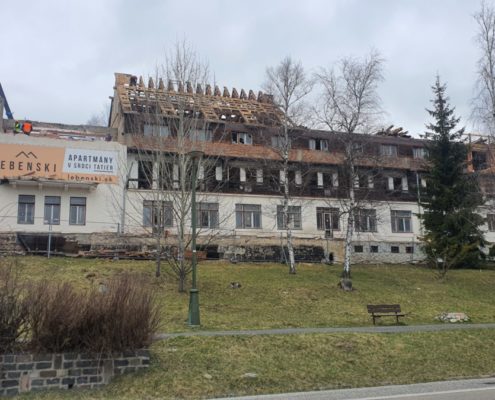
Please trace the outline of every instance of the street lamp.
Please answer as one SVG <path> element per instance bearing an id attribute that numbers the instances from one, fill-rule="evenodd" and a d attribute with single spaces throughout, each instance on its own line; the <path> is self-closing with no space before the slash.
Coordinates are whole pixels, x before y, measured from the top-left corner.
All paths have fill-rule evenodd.
<path id="1" fill-rule="evenodd" d="M 202 151 L 195 150 L 188 153 L 188 155 L 192 161 L 192 177 L 191 200 L 192 238 L 191 242 L 192 252 L 192 286 L 190 290 L 190 295 L 188 319 L 188 325 L 191 327 L 200 327 L 199 295 L 199 292 L 197 288 L 197 264 L 196 241 L 197 208 L 196 205 L 196 195 L 197 177 L 200 158 L 204 155 Z"/>

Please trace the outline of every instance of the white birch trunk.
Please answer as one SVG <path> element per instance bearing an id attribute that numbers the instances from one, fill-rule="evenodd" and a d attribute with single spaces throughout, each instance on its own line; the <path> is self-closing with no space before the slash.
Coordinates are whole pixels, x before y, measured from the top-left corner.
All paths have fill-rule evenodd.
<path id="1" fill-rule="evenodd" d="M 283 172 L 284 182 L 282 182 L 284 186 L 283 216 L 284 221 L 286 230 L 286 239 L 288 255 L 289 270 L 289 274 L 296 274 L 296 267 L 295 262 L 294 249 L 292 239 L 292 232 L 291 225 L 289 221 L 289 202 L 290 198 L 289 185 L 288 174 L 289 170 L 288 166 L 289 162 L 290 140 L 288 131 L 287 122 L 285 122 L 284 129 L 284 136 L 285 140 L 283 152 Z"/>
<path id="2" fill-rule="evenodd" d="M 344 256 L 343 279 L 351 279 L 351 262 L 352 242 L 352 238 L 354 230 L 354 223 L 356 203 L 354 182 L 357 175 L 356 174 L 354 166 L 352 142 L 346 150 L 347 154 L 349 172 L 348 193 L 349 200 L 348 209 L 348 213 L 345 243 Z"/>

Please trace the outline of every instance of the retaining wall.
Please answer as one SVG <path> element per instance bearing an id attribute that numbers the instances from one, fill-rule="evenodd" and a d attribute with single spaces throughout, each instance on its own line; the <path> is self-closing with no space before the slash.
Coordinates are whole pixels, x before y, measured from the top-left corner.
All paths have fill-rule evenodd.
<path id="1" fill-rule="evenodd" d="M 72 353 L 38 354 L 6 354 L 0 355 L 0 395 L 14 395 L 24 392 L 52 389 L 95 388 L 107 384 L 114 376 L 147 368 L 150 362 L 149 350 L 141 350 L 105 355 L 84 354 Z"/>

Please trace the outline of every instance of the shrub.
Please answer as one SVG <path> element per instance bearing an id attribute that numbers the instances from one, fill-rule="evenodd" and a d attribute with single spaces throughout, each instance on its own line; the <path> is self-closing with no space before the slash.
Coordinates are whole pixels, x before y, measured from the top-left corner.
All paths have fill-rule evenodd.
<path id="1" fill-rule="evenodd" d="M 67 350 L 77 349 L 80 341 L 79 336 L 79 326 L 83 321 L 84 312 L 86 308 L 86 294 L 76 292 L 72 285 L 67 283 L 57 284 L 44 280 L 39 282 L 31 284 L 27 298 L 29 313 L 29 321 L 31 337 L 30 346 L 34 351 L 47 352 L 59 352 Z"/>
<path id="2" fill-rule="evenodd" d="M 9 352 L 14 351 L 19 344 L 19 338 L 25 335 L 26 331 L 27 309 L 25 301 L 22 296 L 22 287 L 20 284 L 18 275 L 19 265 L 16 259 L 12 260 L 2 260 L 0 263 L 0 353 Z"/>
<path id="3" fill-rule="evenodd" d="M 143 276 L 126 273 L 112 277 L 104 293 L 93 293 L 88 299 L 84 321 L 82 328 L 85 332 L 81 342 L 85 348 L 95 351 L 119 351 L 146 346 L 150 344 L 153 334 L 159 325 L 159 309 L 155 293 L 146 282 Z"/>
<path id="4" fill-rule="evenodd" d="M 101 292 L 95 289 L 85 292 L 79 292 L 70 284 L 56 284 L 46 281 L 36 283 L 31 286 L 28 297 L 32 350 L 40 352 L 85 351 L 98 353 L 119 351 L 138 348 L 148 345 L 159 323 L 159 308 L 154 291 L 141 276 L 125 273 L 111 278 L 106 289 Z"/>

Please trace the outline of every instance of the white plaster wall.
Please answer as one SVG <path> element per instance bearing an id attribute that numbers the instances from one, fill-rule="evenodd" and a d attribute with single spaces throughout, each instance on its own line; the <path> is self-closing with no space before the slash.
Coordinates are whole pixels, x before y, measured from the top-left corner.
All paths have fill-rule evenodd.
<path id="1" fill-rule="evenodd" d="M 24 184 L 14 185 L 10 183 L 0 183 L 0 232 L 48 232 L 49 226 L 44 224 L 44 196 L 61 196 L 61 225 L 52 225 L 53 232 L 72 233 L 117 232 L 121 216 L 120 212 L 123 192 L 123 181 L 119 177 L 118 184 L 105 184 L 101 183 L 90 189 L 82 188 L 73 188 L 70 184 L 65 187 L 52 187 L 48 184 L 29 186 Z M 11 135 L 5 134 L 0 136 L 0 147 L 2 143 L 27 144 L 36 146 L 80 148 L 98 150 L 111 150 L 118 152 L 118 166 L 126 162 L 126 148 L 118 143 L 101 141 L 92 142 L 32 137 L 23 135 Z M 18 195 L 35 195 L 35 215 L 34 224 L 17 224 Z M 76 197 L 86 197 L 86 225 L 69 225 L 69 209 L 71 196 Z"/>
<path id="2" fill-rule="evenodd" d="M 235 231 L 236 235 L 253 235 L 259 237 L 278 237 L 286 231 L 277 229 L 276 213 L 277 205 L 281 204 L 281 197 L 249 194 L 208 194 L 198 193 L 198 201 L 213 202 L 219 202 L 219 215 L 220 227 L 214 233 L 229 235 Z M 420 232 L 420 223 L 417 217 L 418 207 L 416 203 L 391 202 L 382 202 L 368 206 L 377 209 L 378 231 L 369 233 L 354 233 L 354 240 L 367 242 L 374 241 L 383 241 L 409 243 L 417 240 L 417 236 Z M 338 200 L 320 199 L 294 198 L 290 205 L 301 206 L 302 220 L 302 229 L 293 231 L 293 237 L 305 239 L 322 238 L 326 232 L 317 229 L 316 207 L 328 207 L 341 208 Z M 167 200 L 167 196 L 160 197 L 159 191 L 129 190 L 127 195 L 126 222 L 127 232 L 140 234 L 148 231 L 142 227 L 143 200 Z M 235 207 L 237 203 L 261 205 L 262 215 L 262 229 L 237 229 L 235 219 Z M 393 233 L 391 225 L 391 210 L 406 210 L 412 212 L 412 233 Z M 346 214 L 340 218 L 339 231 L 333 231 L 334 238 L 341 239 L 345 238 Z M 173 234 L 176 230 L 175 226 L 169 229 Z M 202 232 L 206 234 L 211 232 Z"/>

